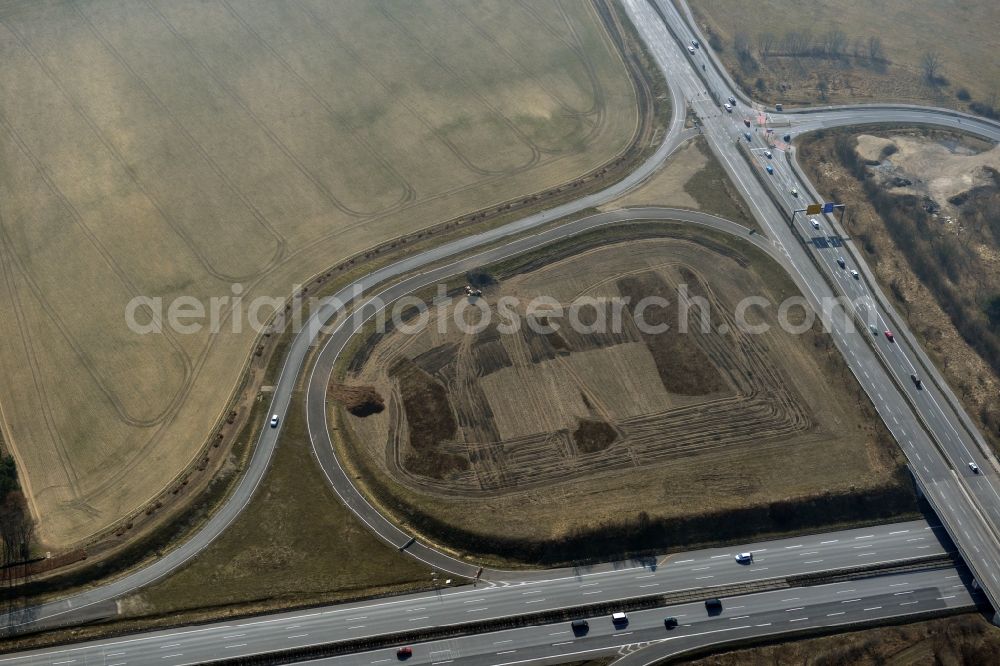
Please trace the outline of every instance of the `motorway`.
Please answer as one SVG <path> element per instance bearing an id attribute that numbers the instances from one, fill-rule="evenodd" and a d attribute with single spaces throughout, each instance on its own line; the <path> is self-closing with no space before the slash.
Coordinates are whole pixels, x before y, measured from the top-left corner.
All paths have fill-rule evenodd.
<path id="1" fill-rule="evenodd" d="M 692 58 L 675 42 L 662 17 L 682 40 L 692 37 L 688 27 L 668 0 L 656 0 L 659 13 L 645 0 L 622 0 L 659 65 L 666 72 L 673 99 L 673 116 L 669 132 L 657 151 L 625 179 L 607 189 L 501 227 L 457 240 L 377 270 L 328 300 L 293 341 L 272 398 L 271 413 L 285 415 L 291 403 L 292 392 L 321 328 L 336 316 L 337 306 L 392 280 L 481 247 L 496 244 L 579 211 L 615 199 L 653 174 L 683 139 L 683 119 L 689 103 L 699 117 L 708 142 L 765 231 L 766 237 L 748 237 L 782 262 L 812 304 L 818 308 L 825 299 L 844 293 L 852 299 L 851 312 L 896 332 L 896 343 L 870 338 L 867 329 L 834 319 L 833 339 L 909 459 L 913 471 L 966 559 L 995 602 L 1000 549 L 993 526 L 1000 523 L 1000 497 L 995 488 L 997 466 L 948 389 L 886 302 L 845 233 L 834 220 L 823 218 L 823 234 L 816 234 L 800 214 L 794 227 L 787 225 L 787 211 L 803 206 L 810 188 L 784 153 L 774 155 L 774 188 L 769 191 L 759 177 L 749 172 L 736 144 L 742 140 L 742 114 L 726 114 L 707 91 L 727 92 L 731 89 L 715 65 L 699 72 L 695 59 L 709 57 L 703 48 Z M 152 564 L 115 581 L 65 599 L 23 610 L 7 618 L 10 628 L 33 629 L 112 615 L 115 599 L 171 573 L 211 543 L 244 509 L 267 470 L 280 430 L 263 429 L 245 475 L 232 496 L 196 535 Z M 973 131 L 989 138 L 1000 139 L 1000 125 L 947 111 L 897 106 L 875 106 L 770 115 L 777 132 L 796 134 L 821 127 L 874 122 L 918 122 Z M 410 539 L 362 501 L 356 503 L 349 488 L 341 487 L 336 457 L 323 439 L 326 434 L 313 412 L 309 417 L 316 451 L 324 470 L 345 502 L 382 537 L 399 546 Z M 451 264 L 453 273 L 503 255 L 502 249 L 524 251 L 536 243 L 578 233 L 588 224 L 610 223 L 614 216 L 602 220 L 596 216 L 493 248 L 485 254 Z M 468 575 L 478 568 L 417 543 L 407 551 L 443 570 Z M 696 213 L 660 210 L 655 215 L 733 231 L 724 220 Z M 550 572 L 521 573 L 488 571 L 483 576 L 494 583 L 530 582 L 551 576 Z M 335 357 L 336 343 L 326 345 L 311 379 L 321 378 Z M 756 123 L 748 146 L 761 163 L 765 140 Z M 857 281 L 835 263 L 841 253 L 863 278 Z M 924 379 L 924 390 L 918 392 L 908 377 L 916 369 Z M 427 273 L 406 279 L 400 293 L 420 282 Z M 631 211 L 615 219 L 642 219 L 643 212 Z M 967 466 L 975 460 L 984 474 L 972 475 Z M 762 109 L 746 107 L 744 115 L 759 118 Z M 800 198 L 790 195 L 791 184 L 798 183 Z"/>
<path id="2" fill-rule="evenodd" d="M 960 575 L 951 568 L 904 577 L 888 576 L 845 583 L 726 597 L 722 613 L 710 616 L 702 602 L 679 604 L 653 610 L 628 613 L 628 624 L 615 626 L 607 616 L 590 619 L 587 635 L 574 634 L 567 622 L 437 641 L 414 646 L 413 663 L 434 664 L 452 663 L 471 666 L 513 666 L 521 664 L 556 664 L 618 654 L 617 666 L 644 666 L 697 649 L 754 638 L 842 626 L 969 608 L 973 602 Z M 319 660 L 309 663 L 344 666 L 365 666 L 396 661 L 394 650 L 388 649 Z M 665 617 L 676 617 L 680 626 L 669 631 L 663 626 Z"/>
<path id="3" fill-rule="evenodd" d="M 23 653 L 0 658 L 0 665 L 22 666 L 29 664 L 156 664 L 172 666 L 309 646 L 334 640 L 354 639 L 438 626 L 457 624 L 684 591 L 700 600 L 713 595 L 712 588 L 783 582 L 789 577 L 942 556 L 953 552 L 953 544 L 939 536 L 942 528 L 920 521 L 780 539 L 735 547 L 712 548 L 608 565 L 548 571 L 539 579 L 508 583 L 482 583 L 389 598 L 265 616 L 261 618 L 141 634 L 137 637 L 105 640 Z M 953 567 L 937 570 L 939 595 L 952 594 L 965 605 L 971 604 L 966 587 Z M 734 554 L 746 550 L 755 554 L 750 565 L 736 564 Z M 894 582 L 905 583 L 931 571 L 892 576 Z M 819 589 L 796 587 L 782 590 L 784 598 L 800 596 L 800 591 Z M 859 596 L 876 588 L 859 589 Z M 525 640 L 534 634 L 526 627 L 525 632 Z M 889 578 L 882 576 L 857 583 Z"/>
<path id="4" fill-rule="evenodd" d="M 788 225 L 789 213 L 819 199 L 805 193 L 814 192 L 789 159 L 776 152 L 770 161 L 764 155 L 770 135 L 761 126 L 760 109 L 737 104 L 732 114 L 723 110 L 715 100 L 728 98 L 730 89 L 717 63 L 704 61 L 712 56 L 707 49 L 695 49 L 694 56 L 680 46 L 702 38 L 691 31 L 670 0 L 625 0 L 624 4 L 664 72 L 668 71 L 701 121 L 705 137 L 767 234 L 780 249 L 797 283 L 817 312 L 843 294 L 850 302 L 847 308 L 855 321 L 833 316 L 830 326 L 835 343 L 902 448 L 921 487 L 994 604 L 1000 599 L 1000 545 L 995 528 L 1000 517 L 1000 495 L 994 485 L 998 468 L 964 413 L 945 397 L 945 383 L 931 365 L 923 366 L 911 333 L 894 314 L 883 294 L 873 287 L 870 273 L 843 229 L 830 217 L 823 217 L 818 231 L 803 214 L 796 215 L 794 224 Z M 876 106 L 805 113 L 772 114 L 772 122 L 813 128 L 869 122 L 921 122 L 973 131 L 993 140 L 1000 138 L 1000 125 L 948 111 L 904 107 Z M 757 158 L 759 172 L 748 171 L 739 146 L 742 142 Z M 923 389 L 918 389 L 911 380 L 911 373 L 923 378 Z M 773 163 L 774 177 L 763 171 L 763 162 Z M 975 462 L 983 473 L 974 475 L 968 463 Z M 894 333 L 895 343 L 881 335 L 887 329 Z M 877 327 L 875 337 L 868 331 L 868 322 Z M 858 270 L 860 280 L 851 276 L 851 269 Z M 748 131 L 742 119 L 752 120 Z M 845 268 L 836 262 L 843 256 Z"/>

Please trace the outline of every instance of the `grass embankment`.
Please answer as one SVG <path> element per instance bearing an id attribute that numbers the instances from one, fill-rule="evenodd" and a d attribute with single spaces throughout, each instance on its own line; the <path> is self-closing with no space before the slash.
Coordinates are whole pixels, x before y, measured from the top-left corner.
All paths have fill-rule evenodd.
<path id="1" fill-rule="evenodd" d="M 998 18 L 993 0 L 977 0 L 958 4 L 927 0 L 886 0 L 878 3 L 817 0 L 806 7 L 790 0 L 753 3 L 742 0 L 705 0 L 689 3 L 698 23 L 725 66 L 748 95 L 767 102 L 804 105 L 816 103 L 903 102 L 953 106 L 995 116 L 1000 110 L 1000 69 L 993 65 L 1000 40 L 995 29 Z M 926 54 L 934 54 L 937 64 L 930 78 L 925 67 Z"/>
<path id="2" fill-rule="evenodd" d="M 950 222 L 931 212 L 942 203 L 912 193 L 892 193 L 856 152 L 858 129 L 819 132 L 806 138 L 799 149 L 799 160 L 820 192 L 849 206 L 847 230 L 854 237 L 882 286 L 956 394 L 996 450 L 1000 450 L 1000 406 L 996 398 L 1000 385 L 1000 272 L 996 268 L 997 251 L 1000 246 L 1000 183 L 994 170 L 991 183 L 950 198 L 957 209 L 957 218 Z M 936 140 L 963 142 L 962 136 L 922 129 L 872 132 L 888 137 L 901 133 Z M 930 164 L 926 179 L 934 178 L 934 166 Z"/>
<path id="3" fill-rule="evenodd" d="M 430 581 L 428 568 L 377 538 L 342 505 L 316 464 L 311 449 L 302 408 L 291 409 L 284 422 L 276 457 L 249 506 L 227 531 L 181 571 L 135 595 L 126 606 L 133 608 L 133 614 L 154 616 L 214 608 L 230 613 L 270 610 L 299 604 L 328 602 L 428 586 Z M 303 403 L 301 393 L 292 397 L 295 405 Z"/>
<path id="4" fill-rule="evenodd" d="M 841 633 L 831 636 L 806 639 L 725 652 L 682 662 L 694 666 L 742 666 L 808 664 L 812 666 L 838 666 L 842 665 L 863 666 L 935 664 L 961 664 L 970 665 L 995 663 L 1000 644 L 1000 632 L 979 614 L 970 613 L 951 617 Z"/>
<path id="5" fill-rule="evenodd" d="M 602 211 L 616 208 L 655 205 L 692 209 L 714 214 L 746 227 L 760 231 L 759 226 L 718 161 L 711 152 L 704 137 L 699 135 L 677 149 L 659 171 L 640 186 L 620 198 L 601 207 Z"/>
<path id="6" fill-rule="evenodd" d="M 371 597 L 431 587 L 430 569 L 378 539 L 343 506 L 317 466 L 311 450 L 301 409 L 294 409 L 286 416 L 274 461 L 245 511 L 220 538 L 174 575 L 121 600 L 122 615 L 114 621 L 71 630 L 47 632 L 0 644 L 0 650 L 23 649 L 219 619 L 223 617 L 253 614 L 293 607 Z"/>
<path id="7" fill-rule="evenodd" d="M 690 488 L 675 477 L 687 462 L 675 461 L 661 473 L 657 489 L 630 495 L 637 487 L 637 470 L 616 477 L 618 487 L 570 502 L 561 497 L 562 512 L 554 525 L 540 525 L 538 533 L 563 531 L 555 538 L 513 536 L 507 532 L 513 521 L 496 520 L 506 509 L 503 498 L 464 499 L 453 504 L 415 491 L 375 468 L 360 442 L 355 441 L 345 410 L 331 404 L 331 421 L 339 457 L 375 503 L 430 541 L 462 553 L 472 553 L 489 561 L 510 565 L 522 563 L 557 564 L 687 548 L 714 543 L 755 539 L 774 534 L 819 530 L 898 519 L 917 514 L 917 504 L 897 448 L 882 427 L 873 409 L 824 333 L 808 331 L 804 343 L 796 342 L 792 355 L 802 353 L 819 362 L 827 376 L 822 385 L 829 396 L 830 387 L 844 383 L 851 416 L 836 425 L 841 436 L 848 430 L 852 438 L 875 442 L 867 452 L 849 456 L 865 464 L 838 492 L 818 492 L 828 468 L 815 462 L 828 453 L 817 452 L 812 461 L 795 462 L 795 489 L 763 474 L 759 483 L 755 460 L 742 459 L 739 471 L 727 466 L 726 455 L 719 455 L 709 470 L 691 471 L 700 480 Z M 724 256 L 732 256 L 753 266 L 777 302 L 798 293 L 784 271 L 759 251 L 734 238 L 673 223 L 627 224 L 595 231 L 484 269 L 501 282 L 597 247 L 607 247 L 621 241 L 657 237 L 690 239 Z M 363 332 L 349 343 L 335 379 L 362 364 L 372 349 Z M 545 489 L 516 496 L 519 514 L 548 510 Z M 713 511 L 713 506 L 722 498 L 744 497 L 737 507 Z M 877 481 L 861 481 L 875 459 L 884 471 Z M 624 495 L 628 496 L 630 510 L 608 512 L 603 510 Z M 690 503 L 696 497 L 700 510 L 677 515 L 676 501 Z M 830 434 L 811 440 L 827 450 L 833 446 Z M 807 492 L 801 479 L 817 479 L 817 485 Z M 677 492 L 674 502 L 656 503 Z M 724 481 L 731 474 L 739 477 L 733 485 Z M 786 450 L 782 464 L 797 454 Z M 746 491 L 753 494 L 754 502 L 746 501 Z M 664 508 L 675 515 L 656 514 Z"/>

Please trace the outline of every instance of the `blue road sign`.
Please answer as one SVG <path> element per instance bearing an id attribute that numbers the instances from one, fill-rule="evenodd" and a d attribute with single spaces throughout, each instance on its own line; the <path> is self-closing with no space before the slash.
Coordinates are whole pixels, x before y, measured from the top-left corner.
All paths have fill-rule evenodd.
<path id="1" fill-rule="evenodd" d="M 823 213 L 825 214 L 832 213 L 834 209 L 835 205 L 833 202 L 825 202 L 823 206 Z"/>

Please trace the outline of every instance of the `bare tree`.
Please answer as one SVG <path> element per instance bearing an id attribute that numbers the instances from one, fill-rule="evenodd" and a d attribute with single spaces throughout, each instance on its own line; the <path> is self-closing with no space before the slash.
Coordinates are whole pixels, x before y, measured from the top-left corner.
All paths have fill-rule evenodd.
<path id="1" fill-rule="evenodd" d="M 873 64 L 885 59 L 884 49 L 880 37 L 876 36 L 872 36 L 868 38 L 867 53 L 868 58 Z"/>
<path id="2" fill-rule="evenodd" d="M 823 54 L 831 58 L 839 58 L 842 56 L 848 41 L 846 34 L 842 31 L 838 30 L 831 30 L 824 34 L 820 40 L 819 47 Z"/>
<path id="3" fill-rule="evenodd" d="M 791 30 L 786 32 L 783 38 L 783 48 L 787 54 L 797 56 L 806 55 L 811 48 L 812 38 L 809 32 Z"/>
<path id="4" fill-rule="evenodd" d="M 827 101 L 828 97 L 829 85 L 828 81 L 824 77 L 818 81 L 816 88 L 819 94 L 819 99 L 822 101 Z"/>
<path id="5" fill-rule="evenodd" d="M 995 109 L 1000 101 L 1000 89 L 996 88 L 993 88 L 986 98 L 987 105 Z"/>
<path id="6" fill-rule="evenodd" d="M 765 32 L 763 33 L 759 33 L 757 37 L 757 46 L 759 54 L 763 58 L 767 58 L 769 55 L 776 41 L 776 36 L 770 32 Z"/>
<path id="7" fill-rule="evenodd" d="M 852 56 L 856 59 L 860 59 L 864 51 L 864 41 L 859 37 L 855 38 L 852 44 Z"/>
<path id="8" fill-rule="evenodd" d="M 750 41 L 748 35 L 742 31 L 738 31 L 734 37 L 734 49 L 739 57 L 745 57 L 750 55 Z"/>
<path id="9" fill-rule="evenodd" d="M 941 57 L 935 51 L 929 51 L 924 53 L 921 59 L 921 66 L 925 81 L 932 85 L 936 85 L 940 83 L 942 62 Z"/>
<path id="10" fill-rule="evenodd" d="M 789 51 L 792 55 L 807 55 L 813 50 L 813 39 L 812 34 L 808 31 L 790 31 L 786 37 L 788 39 Z"/>

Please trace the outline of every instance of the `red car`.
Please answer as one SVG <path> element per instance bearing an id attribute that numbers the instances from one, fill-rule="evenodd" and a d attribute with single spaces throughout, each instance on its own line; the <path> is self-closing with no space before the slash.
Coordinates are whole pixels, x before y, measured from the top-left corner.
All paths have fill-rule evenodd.
<path id="1" fill-rule="evenodd" d="M 401 660 L 407 659 L 411 657 L 413 653 L 412 648 L 407 646 L 408 647 L 402 647 L 397 650 L 397 658 Z"/>
<path id="2" fill-rule="evenodd" d="M 894 342 L 894 337 L 892 332 L 888 330 L 884 330 L 884 334 L 888 341 L 893 342 Z"/>

